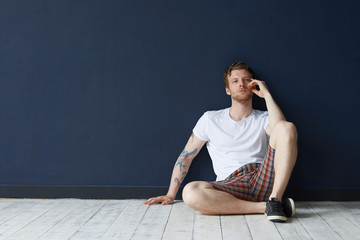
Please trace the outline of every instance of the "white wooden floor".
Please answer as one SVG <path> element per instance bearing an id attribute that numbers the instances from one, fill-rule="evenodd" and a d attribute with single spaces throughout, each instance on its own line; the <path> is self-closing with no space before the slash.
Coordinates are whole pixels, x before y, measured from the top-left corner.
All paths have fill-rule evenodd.
<path id="1" fill-rule="evenodd" d="M 142 240 L 161 239 L 180 240 L 195 239 L 227 239 L 231 240 L 240 239 L 322 239 L 326 240 L 339 239 L 351 240 L 360 238 L 360 202 L 296 202 L 297 210 L 296 217 L 284 224 L 270 222 L 262 215 L 212 216 L 206 216 L 194 211 L 186 206 L 182 201 L 168 206 L 154 205 L 150 207 L 142 204 L 143 200 L 95 200 L 61 199 L 48 200 L 34 199 L 0 199 L 0 239 L 14 239 L 18 240 L 37 239 L 84 239 L 88 240 L 95 239 L 138 239 Z"/>

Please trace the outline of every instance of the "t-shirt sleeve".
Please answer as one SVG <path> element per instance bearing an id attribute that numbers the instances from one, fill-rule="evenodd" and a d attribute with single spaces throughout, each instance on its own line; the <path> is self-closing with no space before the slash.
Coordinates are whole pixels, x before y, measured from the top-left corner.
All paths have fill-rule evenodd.
<path id="1" fill-rule="evenodd" d="M 264 130 L 266 130 L 266 129 L 269 124 L 269 117 L 267 112 L 265 112 L 266 114 L 264 116 L 265 120 L 264 118 L 265 121 L 264 126 Z"/>
<path id="2" fill-rule="evenodd" d="M 193 130 L 194 135 L 198 138 L 203 141 L 209 141 L 207 132 L 208 120 L 208 112 L 205 112 L 202 116 L 198 121 Z"/>
<path id="3" fill-rule="evenodd" d="M 267 135 L 266 129 L 269 124 L 269 118 L 268 113 L 266 110 L 262 115 L 262 120 L 263 128 Z"/>

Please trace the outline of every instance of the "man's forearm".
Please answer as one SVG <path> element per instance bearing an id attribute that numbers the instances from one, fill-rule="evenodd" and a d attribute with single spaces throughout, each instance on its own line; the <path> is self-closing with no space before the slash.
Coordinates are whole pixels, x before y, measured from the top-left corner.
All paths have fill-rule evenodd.
<path id="1" fill-rule="evenodd" d="M 285 119 L 285 117 L 282 112 L 280 108 L 277 104 L 272 97 L 270 93 L 269 93 L 265 96 L 265 100 L 268 112 L 269 118 L 269 120 L 270 132 L 276 124 L 280 121 L 286 120 Z"/>
<path id="2" fill-rule="evenodd" d="M 177 160 L 173 169 L 173 171 L 169 188 L 167 195 L 171 197 L 175 198 L 176 195 L 179 189 L 181 184 L 186 176 L 189 169 L 192 161 L 197 154 L 198 152 L 197 148 L 196 148 L 190 152 L 184 149 Z"/>

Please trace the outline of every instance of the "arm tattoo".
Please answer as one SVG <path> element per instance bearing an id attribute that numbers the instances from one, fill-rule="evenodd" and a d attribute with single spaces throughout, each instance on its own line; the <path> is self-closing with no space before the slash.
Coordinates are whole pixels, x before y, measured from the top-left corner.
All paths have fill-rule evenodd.
<path id="1" fill-rule="evenodd" d="M 177 186 L 180 186 L 180 182 L 178 178 L 175 178 L 174 181 L 175 182 L 177 183 Z"/>
<path id="2" fill-rule="evenodd" d="M 179 165 L 180 169 L 180 173 L 181 171 L 183 170 L 181 169 L 186 167 L 186 165 L 184 165 L 184 162 L 190 157 L 195 154 L 196 154 L 197 150 L 197 148 L 196 148 L 191 152 L 189 154 L 189 152 L 185 150 L 184 149 L 180 155 L 178 160 L 175 166 Z"/>
<path id="3" fill-rule="evenodd" d="M 187 174 L 188 173 L 184 171 L 182 174 L 181 183 L 183 181 Z"/>
<path id="4" fill-rule="evenodd" d="M 178 187 L 179 186 L 180 186 L 187 174 L 187 172 L 183 172 L 182 175 L 181 180 L 177 179 L 179 178 L 174 178 L 174 182 L 176 182 Z"/>

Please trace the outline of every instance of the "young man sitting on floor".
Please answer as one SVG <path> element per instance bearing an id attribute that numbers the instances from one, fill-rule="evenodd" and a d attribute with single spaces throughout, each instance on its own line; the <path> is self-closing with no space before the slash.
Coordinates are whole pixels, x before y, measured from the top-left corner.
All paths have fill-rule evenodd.
<path id="1" fill-rule="evenodd" d="M 190 207 L 205 214 L 242 214 L 265 213 L 268 219 L 275 222 L 284 222 L 295 214 L 295 204 L 291 198 L 282 198 L 297 158 L 297 130 L 293 123 L 287 122 L 281 110 L 272 97 L 264 81 L 255 80 L 253 71 L 243 62 L 235 62 L 224 71 L 224 80 L 226 92 L 231 98 L 231 107 L 222 110 L 205 112 L 198 121 L 184 149 L 175 163 L 169 189 L 166 195 L 148 199 L 144 204 L 162 203 L 164 205 L 173 203 L 177 192 L 193 160 L 205 143 L 213 163 L 214 170 L 217 176 L 216 182 L 197 181 L 188 183 L 183 190 L 183 200 Z M 254 93 L 266 101 L 267 111 L 254 110 L 252 106 L 252 99 Z"/>

